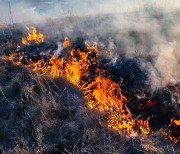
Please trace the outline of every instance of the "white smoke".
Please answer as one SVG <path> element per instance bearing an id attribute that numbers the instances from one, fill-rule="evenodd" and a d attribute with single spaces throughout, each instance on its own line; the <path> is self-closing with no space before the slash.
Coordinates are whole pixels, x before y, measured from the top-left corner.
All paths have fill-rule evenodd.
<path id="1" fill-rule="evenodd" d="M 180 14 L 180 0 L 148 0 L 133 0 L 135 1 L 127 0 L 88 0 L 84 1 L 80 0 L 46 0 L 42 1 L 38 0 L 14 0 L 10 2 L 11 10 L 9 10 L 9 0 L 0 0 L 0 22 L 5 23 L 9 21 L 10 11 L 14 22 L 27 22 L 32 21 L 38 23 L 42 23 L 46 20 L 49 25 L 45 28 L 51 35 L 67 35 L 75 38 L 84 33 L 89 41 L 98 41 L 100 49 L 105 55 L 107 51 L 111 52 L 108 56 L 112 59 L 110 63 L 117 63 L 117 55 L 129 58 L 142 58 L 146 59 L 142 63 L 142 67 L 148 74 L 148 79 L 147 81 L 153 90 L 163 87 L 171 83 L 180 83 L 180 30 L 179 26 L 180 22 L 179 18 Z M 61 45 L 59 43 L 58 49 L 55 53 L 55 57 L 59 55 L 62 49 Z M 64 20 L 67 16 L 68 20 Z"/>
<path id="2" fill-rule="evenodd" d="M 8 20 L 9 18 L 10 13 L 9 2 L 11 7 L 11 12 L 13 16 L 14 22 L 36 21 L 41 21 L 45 20 L 49 18 L 56 18 L 63 17 L 66 15 L 76 15 L 80 16 L 100 14 L 109 14 L 124 13 L 136 11 L 140 11 L 145 7 L 149 5 L 151 5 L 154 7 L 159 7 L 167 9 L 165 10 L 178 9 L 180 6 L 180 1 L 176 0 L 158 0 L 160 1 L 152 0 L 147 1 L 145 0 L 110 0 L 112 1 L 106 0 L 88 0 L 84 1 L 80 0 L 42 0 L 10 0 L 12 1 L 6 0 L 0 0 L 0 16 L 1 20 Z"/>
<path id="3" fill-rule="evenodd" d="M 63 49 L 62 43 L 60 42 L 57 43 L 58 47 L 56 51 L 54 51 L 54 55 L 52 56 L 56 57 L 60 56 Z"/>

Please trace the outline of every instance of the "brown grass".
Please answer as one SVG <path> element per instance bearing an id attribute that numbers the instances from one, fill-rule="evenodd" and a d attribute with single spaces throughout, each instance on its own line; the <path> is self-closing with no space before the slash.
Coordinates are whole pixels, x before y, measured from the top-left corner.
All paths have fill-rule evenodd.
<path id="1" fill-rule="evenodd" d="M 99 125 L 98 118 L 100 114 L 88 108 L 81 92 L 79 89 L 62 78 L 57 78 L 53 79 L 47 76 L 42 76 L 37 73 L 20 66 L 15 66 L 12 62 L 8 61 L 7 55 L 12 49 L 16 47 L 14 42 L 15 40 L 10 36 L 9 38 L 1 39 L 0 46 L 0 145 L 2 153 L 49 153 L 125 153 L 123 154 L 132 153 L 180 153 L 179 146 L 163 139 L 159 132 L 155 134 L 147 136 L 140 135 L 136 135 L 133 137 L 120 135 Z"/>

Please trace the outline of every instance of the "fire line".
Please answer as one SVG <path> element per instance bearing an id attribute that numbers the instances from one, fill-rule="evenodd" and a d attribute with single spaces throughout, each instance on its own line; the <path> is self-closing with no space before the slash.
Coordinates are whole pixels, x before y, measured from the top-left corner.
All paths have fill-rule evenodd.
<path id="1" fill-rule="evenodd" d="M 131 134 L 135 132 L 137 128 L 142 134 L 147 135 L 151 133 L 149 122 L 149 117 L 145 120 L 141 119 L 134 119 L 132 113 L 128 108 L 126 104 L 127 98 L 123 94 L 121 88 L 118 83 L 112 81 L 110 77 L 105 77 L 102 69 L 98 67 L 98 57 L 99 53 L 98 48 L 98 44 L 96 41 L 92 46 L 86 42 L 86 51 L 82 51 L 79 49 L 71 49 L 68 54 L 68 58 L 60 57 L 54 57 L 53 55 L 49 55 L 49 60 L 47 61 L 42 58 L 35 60 L 32 58 L 23 57 L 24 51 L 17 52 L 12 52 L 9 56 L 9 60 L 15 62 L 16 65 L 23 65 L 30 68 L 34 71 L 39 71 L 42 75 L 47 74 L 53 77 L 64 77 L 70 82 L 79 87 L 83 92 L 89 108 L 97 110 L 104 115 L 107 123 L 108 128 L 118 132 L 120 134 L 124 133 Z M 22 46 L 27 46 L 33 44 L 39 44 L 44 42 L 44 34 L 37 31 L 35 27 L 31 26 L 26 28 L 28 32 L 26 36 L 22 38 Z M 172 135 L 170 128 L 173 126 L 171 125 L 179 126 L 179 120 L 171 120 L 171 124 L 166 129 L 162 131 L 162 135 L 176 143 L 180 143 L 180 138 Z M 66 36 L 63 43 L 64 49 L 68 48 L 71 44 L 69 38 Z M 154 102 L 149 100 L 147 103 L 148 106 L 153 106 Z M 94 75 L 92 75 L 92 67 L 94 67 Z M 18 51 L 21 45 L 17 47 L 17 51 Z M 23 63 L 26 61 L 26 64 Z"/>

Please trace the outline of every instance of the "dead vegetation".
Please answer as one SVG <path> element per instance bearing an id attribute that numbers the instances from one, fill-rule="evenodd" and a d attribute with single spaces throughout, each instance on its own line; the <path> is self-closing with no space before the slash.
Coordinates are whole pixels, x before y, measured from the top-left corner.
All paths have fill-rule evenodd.
<path id="1" fill-rule="evenodd" d="M 1 36 L 0 41 L 0 120 L 0 145 L 2 153 L 83 153 L 125 153 L 123 154 L 132 153 L 180 153 L 179 148 L 177 144 L 174 144 L 169 141 L 165 141 L 159 132 L 148 136 L 134 134 L 134 136 L 122 136 L 101 126 L 98 120 L 100 115 L 95 111 L 89 109 L 81 91 L 76 87 L 68 82 L 63 78 L 55 78 L 53 79 L 47 76 L 43 76 L 38 73 L 13 64 L 13 63 L 8 60 L 7 56 L 11 50 L 16 47 L 16 41 L 17 37 L 13 38 L 10 34 L 9 36 Z"/>

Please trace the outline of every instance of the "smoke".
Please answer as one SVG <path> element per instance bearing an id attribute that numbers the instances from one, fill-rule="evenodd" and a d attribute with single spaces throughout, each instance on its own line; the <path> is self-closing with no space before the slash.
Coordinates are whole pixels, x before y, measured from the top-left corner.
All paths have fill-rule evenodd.
<path id="1" fill-rule="evenodd" d="M 176 9 L 180 6 L 180 2 L 177 0 L 167 1 L 169 0 L 162 0 L 158 1 L 152 0 L 147 1 L 139 0 L 133 0 L 135 1 L 127 0 L 88 0 L 84 1 L 80 0 L 72 0 L 74 1 L 68 0 L 10 0 L 12 1 L 6 0 L 0 0 L 0 17 L 2 21 L 6 20 L 8 21 L 10 13 L 9 7 L 9 3 L 10 3 L 12 15 L 13 15 L 14 22 L 36 21 L 36 22 L 45 20 L 49 18 L 57 18 L 71 15 L 75 15 L 82 16 L 96 14 L 105 14 L 120 13 L 124 13 L 131 12 L 135 10 L 137 11 L 141 11 L 142 9 L 148 5 L 151 5 L 157 7 L 162 7 L 168 10 L 173 9 L 171 8 Z"/>
<path id="2" fill-rule="evenodd" d="M 125 42 L 126 48 L 125 54 L 127 58 L 141 58 L 146 59 L 145 64 L 141 63 L 144 70 L 148 72 L 149 82 L 150 85 L 153 90 L 160 88 L 172 83 L 175 84 L 180 82 L 180 50 L 179 45 L 180 41 L 179 36 L 179 27 L 178 29 L 179 21 L 177 15 L 180 12 L 170 12 L 166 10 L 162 9 L 149 8 L 146 10 L 137 17 L 133 17 L 135 22 L 128 22 L 128 24 L 132 26 L 126 26 L 126 30 L 124 35 L 123 42 Z M 119 38 L 122 38 L 122 35 L 118 35 Z M 118 22 L 118 18 L 114 21 Z M 133 20 L 128 20 L 131 21 Z"/>
<path id="3" fill-rule="evenodd" d="M 125 58 L 143 59 L 142 65 L 142 69 L 147 72 L 149 85 L 153 91 L 154 90 L 167 86 L 169 84 L 176 84 L 180 82 L 180 47 L 179 45 L 180 41 L 180 37 L 179 39 L 180 34 L 178 26 L 180 22 L 178 18 L 179 13 L 180 10 L 167 10 L 163 8 L 156 8 L 149 6 L 140 12 L 135 12 L 128 17 L 123 16 L 123 18 L 115 17 L 114 24 L 118 32 L 115 37 L 115 41 L 119 40 L 116 48 L 122 50 L 116 52 L 125 54 Z M 123 43 L 123 48 L 121 47 Z"/>
<path id="4" fill-rule="evenodd" d="M 88 0 L 84 1 L 80 0 L 43 0 L 45 1 L 37 0 L 14 0 L 10 2 L 12 15 L 14 23 L 21 22 L 19 23 L 33 22 L 37 24 L 44 23 L 45 31 L 50 34 L 58 43 L 62 38 L 65 35 L 69 36 L 71 40 L 79 41 L 79 38 L 84 38 L 81 40 L 90 42 L 97 41 L 102 55 L 103 56 L 110 59 L 110 64 L 115 65 L 119 62 L 117 59 L 133 59 L 140 61 L 142 70 L 146 72 L 148 77 L 147 82 L 150 88 L 154 90 L 164 87 L 171 83 L 175 84 L 180 82 L 180 31 L 179 26 L 180 22 L 179 18 L 180 12 L 180 1 L 176 0 L 169 1 L 167 0 L 161 0 L 157 1 L 153 0 L 148 1 L 138 0 L 130 1 L 132 0 Z M 0 0 L 0 22 L 6 23 L 9 19 L 10 13 L 8 0 Z M 61 52 L 62 48 L 60 42 L 54 56 L 58 56 Z"/>

